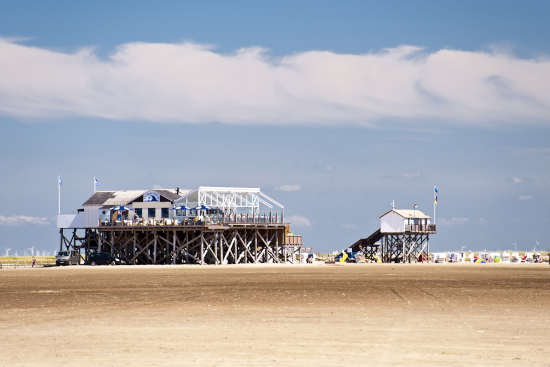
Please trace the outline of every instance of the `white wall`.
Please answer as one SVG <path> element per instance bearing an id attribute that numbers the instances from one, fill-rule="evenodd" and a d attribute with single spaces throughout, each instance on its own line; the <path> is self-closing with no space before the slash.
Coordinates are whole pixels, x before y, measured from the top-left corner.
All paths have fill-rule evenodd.
<path id="1" fill-rule="evenodd" d="M 87 211 L 74 214 L 63 214 L 57 216 L 57 228 L 88 228 L 97 227 L 99 223 L 99 214 L 97 209 L 91 209 Z"/>
<path id="2" fill-rule="evenodd" d="M 394 212 L 390 212 L 381 218 L 380 219 L 380 227 L 382 233 L 395 233 L 404 232 L 405 224 L 405 219 L 396 213 Z"/>

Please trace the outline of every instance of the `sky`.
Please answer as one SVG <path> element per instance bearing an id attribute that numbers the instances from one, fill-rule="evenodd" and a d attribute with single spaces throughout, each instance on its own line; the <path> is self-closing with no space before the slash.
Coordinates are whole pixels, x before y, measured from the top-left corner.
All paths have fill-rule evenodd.
<path id="1" fill-rule="evenodd" d="M 100 178 L 100 189 L 146 189 L 156 187 L 236 186 L 257 187 L 284 204 L 294 232 L 303 234 L 305 244 L 321 252 L 341 249 L 378 229 L 378 216 L 390 208 L 393 199 L 399 208 L 417 206 L 431 216 L 434 183 L 440 191 L 437 215 L 438 232 L 431 241 L 432 251 L 550 248 L 550 93 L 550 3 L 543 1 L 435 1 L 259 2 L 152 2 L 4 1 L 0 5 L 0 168 L 4 174 L 0 184 L 0 255 L 37 249 L 52 251 L 59 245 L 55 222 L 58 174 L 63 176 L 62 212 L 73 212 L 91 195 L 93 175 Z"/>

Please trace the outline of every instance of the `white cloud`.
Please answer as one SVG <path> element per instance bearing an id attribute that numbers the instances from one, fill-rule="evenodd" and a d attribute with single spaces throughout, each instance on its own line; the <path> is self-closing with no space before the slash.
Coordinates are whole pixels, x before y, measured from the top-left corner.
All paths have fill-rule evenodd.
<path id="1" fill-rule="evenodd" d="M 297 215 L 295 215 L 290 217 L 286 219 L 293 225 L 297 227 L 311 227 L 312 224 L 310 220 L 307 218 L 303 216 Z"/>
<path id="2" fill-rule="evenodd" d="M 466 223 L 470 220 L 469 219 L 468 217 L 453 217 L 449 218 L 441 218 L 437 221 L 439 221 L 438 225 L 439 224 L 446 226 L 450 226 L 461 225 Z"/>
<path id="3" fill-rule="evenodd" d="M 290 185 L 283 185 L 278 188 L 281 191 L 293 192 L 294 191 L 299 191 L 301 190 L 301 186 L 297 184 L 294 184 Z"/>
<path id="4" fill-rule="evenodd" d="M 522 179 L 518 177 L 512 177 L 512 181 L 514 184 L 518 184 L 523 182 L 523 179 Z"/>
<path id="5" fill-rule="evenodd" d="M 11 216 L 0 216 L 0 225 L 10 226 L 14 226 L 26 224 L 31 224 L 42 225 L 49 224 L 48 218 L 44 217 L 38 217 L 19 215 L 13 215 Z"/>
<path id="6" fill-rule="evenodd" d="M 533 196 L 531 195 L 520 195 L 518 199 L 522 201 L 529 200 L 533 199 Z"/>
<path id="7" fill-rule="evenodd" d="M 248 124 L 340 124 L 376 125 L 388 120 L 411 121 L 421 119 L 473 124 L 520 124 L 525 121 L 549 124 L 550 120 L 550 94 L 546 92 L 550 81 L 550 62 L 548 58 L 524 59 L 499 51 L 478 52 L 445 49 L 429 52 L 414 46 L 403 46 L 362 54 L 339 54 L 328 51 L 308 51 L 272 58 L 262 48 L 253 47 L 240 49 L 233 53 L 224 54 L 208 46 L 189 43 L 176 44 L 160 43 L 124 43 L 105 59 L 98 57 L 93 49 L 87 48 L 71 53 L 24 45 L 5 38 L 0 40 L 0 114 L 34 118 L 52 118 L 58 116 L 82 116 L 126 120 L 199 123 L 212 122 Z"/>

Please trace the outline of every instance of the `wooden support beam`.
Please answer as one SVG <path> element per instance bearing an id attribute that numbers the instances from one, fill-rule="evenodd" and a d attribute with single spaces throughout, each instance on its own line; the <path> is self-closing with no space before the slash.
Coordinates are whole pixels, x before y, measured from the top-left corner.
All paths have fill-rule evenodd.
<path id="1" fill-rule="evenodd" d="M 223 232 L 218 232 L 218 239 L 220 246 L 220 254 L 221 264 L 225 264 L 226 262 L 224 258 L 224 241 Z"/>
<path id="2" fill-rule="evenodd" d="M 130 261 L 130 263 L 133 263 L 135 261 L 136 245 L 136 230 L 132 231 L 133 235 L 133 240 L 132 255 L 131 255 L 132 257 Z"/>
<path id="3" fill-rule="evenodd" d="M 259 230 L 255 229 L 254 234 L 254 263 L 258 263 L 258 231 Z"/>
<path id="4" fill-rule="evenodd" d="M 114 238 L 114 231 L 111 231 L 111 240 L 110 253 L 112 257 L 114 253 L 114 243 L 115 245 Z"/>
<path id="5" fill-rule="evenodd" d="M 200 260 L 201 258 L 200 264 L 203 265 L 205 264 L 205 260 L 204 245 L 204 237 L 202 232 L 201 231 L 200 237 L 201 241 L 200 242 Z"/>
<path id="6" fill-rule="evenodd" d="M 153 264 L 157 264 L 157 246 L 158 238 L 157 231 L 155 231 L 153 232 L 154 236 L 154 240 L 153 257 Z"/>
<path id="7" fill-rule="evenodd" d="M 148 257 L 150 261 L 154 262 L 153 261 L 153 260 L 147 252 L 144 252 L 154 243 L 154 239 L 153 239 L 150 241 L 145 243 L 145 246 L 141 247 L 139 251 L 134 255 L 130 262 L 133 263 L 142 253 Z M 139 248 L 140 246 L 139 242 L 137 245 L 136 243 L 136 248 Z M 146 238 L 145 236 L 145 240 L 146 242 Z"/>
<path id="8" fill-rule="evenodd" d="M 172 247 L 172 264 L 176 264 L 176 231 L 174 230 L 173 229 Z"/>

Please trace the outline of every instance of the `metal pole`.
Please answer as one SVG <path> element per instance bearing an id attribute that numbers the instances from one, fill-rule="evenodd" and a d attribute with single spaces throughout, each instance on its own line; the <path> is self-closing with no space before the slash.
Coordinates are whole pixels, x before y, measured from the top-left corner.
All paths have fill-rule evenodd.
<path id="1" fill-rule="evenodd" d="M 434 199 L 433 208 L 434 224 L 435 226 L 436 222 L 436 203 Z"/>
<path id="2" fill-rule="evenodd" d="M 61 180 L 61 176 L 58 176 L 58 214 L 61 214 Z"/>

